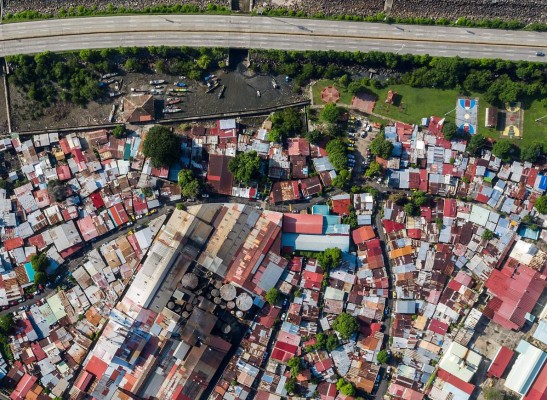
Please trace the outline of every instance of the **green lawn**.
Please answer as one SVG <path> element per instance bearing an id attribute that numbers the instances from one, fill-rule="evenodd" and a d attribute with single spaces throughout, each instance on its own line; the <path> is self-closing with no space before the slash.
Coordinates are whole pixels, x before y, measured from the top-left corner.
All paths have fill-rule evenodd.
<path id="1" fill-rule="evenodd" d="M 370 91 L 375 93 L 378 97 L 374 111 L 375 113 L 391 119 L 418 125 L 423 117 L 435 116 L 444 117 L 449 121 L 455 122 L 455 114 L 456 100 L 459 94 L 457 90 L 445 90 L 430 88 L 415 88 L 405 85 L 391 85 L 383 89 L 369 88 Z M 534 121 L 538 118 L 547 115 L 547 109 L 541 105 L 540 100 L 528 101 L 523 100 L 524 110 L 524 130 L 523 139 L 515 139 L 516 145 L 547 141 L 547 118 L 539 122 Z M 496 139 L 500 138 L 499 132 L 494 129 L 485 128 L 485 109 L 490 106 L 479 93 L 471 95 L 479 98 L 478 131 L 486 136 Z M 314 104 L 321 104 L 320 93 L 325 86 L 333 85 L 341 91 L 341 103 L 349 104 L 351 100 L 351 95 L 344 91 L 331 80 L 323 80 L 316 83 L 313 88 Z M 385 99 L 390 88 L 399 94 L 394 105 L 386 105 Z"/>
<path id="2" fill-rule="evenodd" d="M 329 86 L 333 86 L 339 90 L 340 94 L 340 99 L 338 104 L 350 105 L 353 95 L 340 85 L 333 80 L 320 80 L 314 84 L 312 88 L 313 102 L 314 105 L 325 105 L 321 98 L 321 92 L 325 87 Z"/>

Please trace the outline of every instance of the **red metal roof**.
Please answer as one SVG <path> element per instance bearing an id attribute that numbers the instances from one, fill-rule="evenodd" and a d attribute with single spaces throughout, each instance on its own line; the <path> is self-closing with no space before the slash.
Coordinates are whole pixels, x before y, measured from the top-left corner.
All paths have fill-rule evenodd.
<path id="1" fill-rule="evenodd" d="M 85 369 L 85 370 L 89 372 L 99 379 L 103 376 L 105 372 L 108 367 L 108 364 L 96 356 L 92 356 L 88 363 L 86 364 Z"/>
<path id="2" fill-rule="evenodd" d="M 26 396 L 33 386 L 37 380 L 37 377 L 27 374 L 26 373 L 19 382 L 13 392 L 11 393 L 10 398 L 12 400 L 25 400 Z"/>
<path id="3" fill-rule="evenodd" d="M 438 137 L 442 137 L 442 130 L 444 123 L 445 119 L 440 117 L 431 116 L 430 121 L 428 127 L 429 132 L 433 134 Z"/>
<path id="4" fill-rule="evenodd" d="M 547 399 L 547 363 L 546 363 L 527 394 L 522 400 L 543 400 Z"/>
<path id="5" fill-rule="evenodd" d="M 89 196 L 95 208 L 98 209 L 102 207 L 105 205 L 103 200 L 99 192 L 94 192 L 96 193 L 93 193 Z"/>
<path id="6" fill-rule="evenodd" d="M 441 368 L 440 367 L 437 373 L 437 377 L 441 379 L 447 383 L 449 383 L 454 386 L 468 394 L 471 395 L 475 389 L 475 385 L 466 382 L 448 372 Z"/>
<path id="7" fill-rule="evenodd" d="M 520 265 L 514 272 L 511 268 L 505 267 L 502 271 L 494 270 L 485 285 L 495 297 L 487 304 L 488 315 L 493 315 L 492 319 L 497 323 L 507 328 L 516 330 L 521 328 L 525 322 L 525 315 L 531 311 L 540 297 L 545 286 L 545 281 L 538 272 L 524 265 Z"/>
<path id="8" fill-rule="evenodd" d="M 429 326 L 429 330 L 430 330 L 436 333 L 444 336 L 447 332 L 449 325 L 436 319 L 432 319 Z"/>
<path id="9" fill-rule="evenodd" d="M 7 252 L 16 248 L 22 247 L 24 244 L 24 242 L 22 238 L 18 237 L 10 239 L 4 241 L 4 247 Z"/>
<path id="10" fill-rule="evenodd" d="M 407 235 L 409 238 L 416 239 L 420 239 L 421 237 L 421 233 L 422 233 L 421 229 L 408 229 L 407 231 Z"/>
<path id="11" fill-rule="evenodd" d="M 501 378 L 512 358 L 514 354 L 514 352 L 505 346 L 501 346 L 497 354 L 491 364 L 488 370 L 488 376 L 491 377 Z"/>
<path id="12" fill-rule="evenodd" d="M 346 199 L 332 199 L 332 211 L 334 214 L 341 215 L 349 215 L 350 211 L 351 204 L 351 200 L 349 197 Z"/>
<path id="13" fill-rule="evenodd" d="M 71 179 L 71 173 L 70 169 L 68 165 L 59 165 L 56 169 L 57 174 L 60 181 L 68 180 Z"/>
<path id="14" fill-rule="evenodd" d="M 440 368 L 438 371 L 437 377 L 459 389 L 470 395 L 471 395 L 476 387 L 472 384 L 466 382 L 444 370 Z"/>
<path id="15" fill-rule="evenodd" d="M 35 342 L 30 344 L 31 348 L 38 362 L 39 361 L 40 361 L 48 357 L 40 345 L 36 342 Z"/>
<path id="16" fill-rule="evenodd" d="M 286 213 L 283 217 L 283 232 L 288 233 L 313 234 L 322 234 L 323 230 L 323 216 L 315 214 L 292 214 Z"/>
<path id="17" fill-rule="evenodd" d="M 401 223 L 396 222 L 389 220 L 382 220 L 382 226 L 383 224 L 385 230 L 387 234 L 394 232 L 394 231 L 403 230 L 405 229 L 405 225 Z"/>
<path id="18" fill-rule="evenodd" d="M 448 217 L 455 218 L 457 215 L 457 203 L 455 199 L 444 199 L 443 215 L 444 217 Z"/>

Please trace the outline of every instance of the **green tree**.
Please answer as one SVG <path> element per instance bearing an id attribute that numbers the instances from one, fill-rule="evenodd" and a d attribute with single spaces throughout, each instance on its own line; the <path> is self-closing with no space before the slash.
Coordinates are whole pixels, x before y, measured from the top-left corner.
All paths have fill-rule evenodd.
<path id="1" fill-rule="evenodd" d="M 335 335 L 328 335 L 327 339 L 326 340 L 325 346 L 324 346 L 328 352 L 332 352 L 334 350 L 339 347 L 339 341 L 337 336 Z"/>
<path id="2" fill-rule="evenodd" d="M 172 132 L 165 126 L 157 125 L 149 130 L 143 143 L 143 153 L 146 157 L 150 157 L 154 167 L 167 167 L 176 163 L 179 159 L 181 143 L 181 138 Z"/>
<path id="3" fill-rule="evenodd" d="M 366 178 L 371 178 L 382 175 L 382 169 L 381 165 L 377 162 L 376 161 L 372 161 L 367 169 L 365 173 Z"/>
<path id="4" fill-rule="evenodd" d="M 521 159 L 525 161 L 528 161 L 534 163 L 536 162 L 538 158 L 543 152 L 543 146 L 537 143 L 532 143 L 530 144 L 521 146 Z"/>
<path id="5" fill-rule="evenodd" d="M 442 131 L 443 135 L 446 140 L 451 140 L 457 137 L 457 126 L 453 123 L 449 121 L 446 121 L 443 126 Z"/>
<path id="6" fill-rule="evenodd" d="M 482 135 L 477 133 L 477 134 L 472 135 L 471 138 L 468 143 L 466 148 L 467 152 L 471 155 L 475 155 L 479 154 L 486 143 L 486 138 Z"/>
<path id="7" fill-rule="evenodd" d="M 348 381 L 343 378 L 339 378 L 336 384 L 337 390 L 339 390 L 343 395 L 348 396 L 353 396 L 355 393 L 355 388 L 352 383 Z"/>
<path id="8" fill-rule="evenodd" d="M 280 130 L 275 128 L 273 128 L 268 132 L 267 136 L 267 140 L 271 142 L 278 143 L 282 143 L 284 140 L 285 139 Z"/>
<path id="9" fill-rule="evenodd" d="M 332 185 L 337 188 L 342 189 L 347 188 L 351 180 L 351 174 L 347 169 L 343 169 L 337 173 L 337 175 L 332 181 Z"/>
<path id="10" fill-rule="evenodd" d="M 370 144 L 370 150 L 373 155 L 378 156 L 384 159 L 388 159 L 391 155 L 393 148 L 393 144 L 385 138 L 385 134 L 381 132 Z"/>
<path id="11" fill-rule="evenodd" d="M 286 108 L 286 109 L 273 113 L 270 119 L 272 122 L 272 128 L 278 129 L 283 137 L 287 137 L 296 135 L 301 132 L 303 127 L 299 112 L 293 108 Z"/>
<path id="12" fill-rule="evenodd" d="M 381 364 L 386 364 L 389 359 L 389 356 L 386 350 L 384 349 L 382 349 L 382 350 L 378 352 L 377 357 L 378 362 Z"/>
<path id="13" fill-rule="evenodd" d="M 438 216 L 435 220 L 435 225 L 436 223 L 437 227 L 439 230 L 442 229 L 443 225 L 443 219 L 439 217 Z"/>
<path id="14" fill-rule="evenodd" d="M 124 69 L 129 72 L 139 72 L 142 70 L 142 66 L 138 59 L 134 58 L 129 58 L 125 61 L 124 65 Z"/>
<path id="15" fill-rule="evenodd" d="M 327 103 L 323 108 L 320 113 L 320 119 L 325 122 L 330 123 L 336 123 L 340 117 L 342 111 L 343 110 L 335 105 L 337 104 L 331 103 Z"/>
<path id="16" fill-rule="evenodd" d="M 420 207 L 423 206 L 427 205 L 430 201 L 430 199 L 428 195 L 424 192 L 419 190 L 412 193 L 412 201 L 415 205 Z"/>
<path id="17" fill-rule="evenodd" d="M 193 174 L 192 170 L 188 169 L 182 169 L 178 175 L 178 182 L 181 189 L 181 196 L 189 198 L 194 198 L 198 196 L 201 192 L 201 184 L 199 180 Z"/>
<path id="18" fill-rule="evenodd" d="M 271 288 L 266 292 L 265 299 L 270 305 L 276 305 L 279 300 L 280 296 L 279 290 L 275 288 Z"/>
<path id="19" fill-rule="evenodd" d="M 403 208 L 405 213 L 409 216 L 419 216 L 420 214 L 420 209 L 418 206 L 411 202 L 405 204 Z"/>
<path id="20" fill-rule="evenodd" d="M 300 357 L 294 356 L 287 363 L 287 365 L 290 369 L 291 377 L 296 378 L 298 375 L 302 370 L 302 361 Z"/>
<path id="21" fill-rule="evenodd" d="M 505 397 L 503 393 L 497 389 L 492 387 L 493 388 L 488 388 L 484 389 L 483 393 L 486 400 L 504 400 Z"/>
<path id="22" fill-rule="evenodd" d="M 358 331 L 359 326 L 356 318 L 351 315 L 347 313 L 343 312 L 343 313 L 339 314 L 332 324 L 332 328 L 340 334 L 343 339 L 347 339 L 354 333 Z"/>
<path id="23" fill-rule="evenodd" d="M 40 271 L 44 272 L 48 268 L 50 264 L 50 260 L 48 258 L 46 253 L 41 253 L 39 254 L 35 254 L 31 256 L 31 263 L 33 270 L 37 272 Z"/>
<path id="24" fill-rule="evenodd" d="M 13 330 L 15 326 L 15 324 L 12 313 L 9 313 L 2 316 L 0 316 L 0 333 L 2 333 L 6 335 L 9 335 Z"/>
<path id="25" fill-rule="evenodd" d="M 493 232 L 489 231 L 491 230 L 486 229 L 481 235 L 482 239 L 486 240 L 490 240 L 494 237 Z"/>
<path id="26" fill-rule="evenodd" d="M 284 386 L 284 387 L 287 392 L 287 393 L 292 394 L 290 393 L 295 393 L 296 389 L 296 379 L 292 377 L 288 379 L 287 380 Z"/>
<path id="27" fill-rule="evenodd" d="M 307 133 L 306 134 L 306 139 L 307 139 L 309 143 L 317 144 L 321 139 L 323 136 L 323 134 L 318 130 L 314 130 Z"/>
<path id="28" fill-rule="evenodd" d="M 233 158 L 229 161 L 228 168 L 233 175 L 236 180 L 240 182 L 244 185 L 246 185 L 254 178 L 258 176 L 260 169 L 261 162 L 259 157 L 256 151 L 250 151 L 252 152 L 240 153 Z"/>
<path id="29" fill-rule="evenodd" d="M 37 284 L 44 284 L 48 282 L 48 278 L 46 273 L 41 271 L 37 271 L 34 275 L 34 283 Z"/>
<path id="30" fill-rule="evenodd" d="M 542 214 L 547 214 L 547 195 L 543 195 L 536 199 L 534 206 L 539 213 Z"/>
<path id="31" fill-rule="evenodd" d="M 205 70 L 209 69 L 212 63 L 212 59 L 208 56 L 207 55 L 203 55 L 197 59 L 196 63 L 199 68 L 205 71 Z"/>
<path id="32" fill-rule="evenodd" d="M 351 229 L 356 229 L 358 226 L 358 220 L 356 212 L 352 209 L 349 214 L 349 215 L 343 217 L 342 219 L 342 223 L 345 224 L 350 225 Z"/>
<path id="33" fill-rule="evenodd" d="M 340 249 L 335 247 L 336 248 L 328 248 L 317 256 L 317 260 L 319 263 L 319 265 L 327 271 L 339 265 L 342 260 L 342 253 Z"/>
<path id="34" fill-rule="evenodd" d="M 125 137 L 126 129 L 126 128 L 122 125 L 117 125 L 113 130 L 112 132 L 113 136 L 117 138 L 122 138 L 124 135 Z"/>
<path id="35" fill-rule="evenodd" d="M 162 60 L 157 60 L 155 64 L 156 71 L 159 73 L 168 73 L 168 67 L 164 61 Z"/>
<path id="36" fill-rule="evenodd" d="M 496 156 L 505 162 L 509 162 L 512 158 L 513 146 L 511 142 L 507 140 L 499 140 L 494 144 L 492 152 Z"/>
<path id="37" fill-rule="evenodd" d="M 328 159 L 337 172 L 346 169 L 348 160 L 347 155 L 347 151 L 346 146 L 342 140 L 338 139 L 334 139 L 329 141 L 326 147 L 326 151 L 328 155 Z"/>

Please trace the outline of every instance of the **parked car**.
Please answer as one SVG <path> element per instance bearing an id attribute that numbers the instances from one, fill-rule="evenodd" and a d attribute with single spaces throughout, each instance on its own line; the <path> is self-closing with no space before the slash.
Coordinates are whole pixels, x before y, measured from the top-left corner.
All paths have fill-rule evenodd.
<path id="1" fill-rule="evenodd" d="M 536 56 L 539 56 L 542 57 L 546 55 L 543 53 L 544 52 L 538 51 L 536 52 Z"/>

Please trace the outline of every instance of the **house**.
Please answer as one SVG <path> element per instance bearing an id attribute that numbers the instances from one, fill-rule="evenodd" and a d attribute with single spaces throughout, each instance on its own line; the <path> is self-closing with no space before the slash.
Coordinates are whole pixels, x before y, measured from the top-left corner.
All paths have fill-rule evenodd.
<path id="1" fill-rule="evenodd" d="M 310 149 L 309 142 L 304 138 L 290 138 L 287 140 L 288 144 L 288 156 L 310 156 Z"/>
<path id="2" fill-rule="evenodd" d="M 320 194 L 322 190 L 321 182 L 318 176 L 308 178 L 300 180 L 300 187 L 304 198 L 309 199 L 314 195 Z"/>
<path id="3" fill-rule="evenodd" d="M 508 348 L 504 346 L 500 346 L 500 347 L 493 359 L 488 369 L 488 376 L 491 377 L 501 378 L 512 359 L 514 354 L 514 352 Z"/>
<path id="4" fill-rule="evenodd" d="M 525 341 L 521 340 L 517 346 L 516 351 L 519 355 L 507 377 L 505 383 L 505 387 L 523 396 L 527 395 L 535 380 L 544 366 L 547 359 L 547 353 Z"/>
<path id="5" fill-rule="evenodd" d="M 344 216 L 349 215 L 351 206 L 351 199 L 349 194 L 345 193 L 344 194 L 336 195 L 331 197 L 331 204 L 332 212 L 337 215 Z"/>
<path id="6" fill-rule="evenodd" d="M 531 312 L 533 308 L 539 299 L 545 287 L 545 280 L 539 272 L 525 265 L 520 265 L 516 267 L 506 264 L 502 270 L 494 270 L 486 282 L 486 286 L 492 296 L 488 302 L 484 311 L 484 315 L 508 329 L 518 330 L 523 327 L 526 321 L 527 314 Z"/>
<path id="7" fill-rule="evenodd" d="M 207 178 L 207 182 L 211 187 L 213 193 L 228 195 L 228 196 L 232 194 L 233 180 L 233 176 L 228 167 L 231 156 L 213 154 L 209 156 L 209 160 Z"/>
<path id="8" fill-rule="evenodd" d="M 286 181 L 276 182 L 272 185 L 272 189 L 270 195 L 270 203 L 274 204 L 282 202 L 290 202 L 298 200 L 301 198 L 298 183 L 298 181 L 293 180 L 291 181 Z"/>
<path id="9" fill-rule="evenodd" d="M 323 223 L 324 219 L 322 215 L 306 214 L 296 214 L 285 213 L 283 216 L 283 233 L 313 234 L 320 235 L 323 233 Z"/>
<path id="10" fill-rule="evenodd" d="M 483 358 L 477 353 L 463 346 L 456 342 L 452 342 L 444 354 L 439 363 L 439 368 L 465 382 L 469 382 L 478 368 Z"/>
<path id="11" fill-rule="evenodd" d="M 132 123 L 149 122 L 155 120 L 155 108 L 153 96 L 148 94 L 140 94 L 138 95 L 128 96 L 124 97 L 124 110 L 122 116 L 122 120 L 127 123 Z"/>

